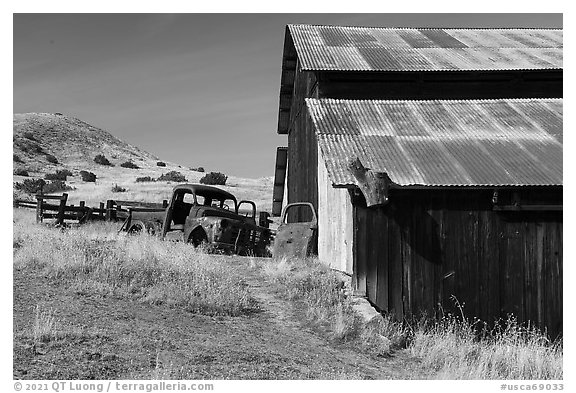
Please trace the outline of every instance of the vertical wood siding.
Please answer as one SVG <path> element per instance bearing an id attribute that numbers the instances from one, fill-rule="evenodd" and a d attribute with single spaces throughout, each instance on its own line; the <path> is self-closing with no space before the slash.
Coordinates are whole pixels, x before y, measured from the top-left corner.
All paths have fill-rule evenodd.
<path id="1" fill-rule="evenodd" d="M 318 212 L 318 194 L 317 169 L 318 165 L 317 148 L 317 143 L 312 121 L 307 114 L 304 98 L 309 97 L 317 97 L 315 78 L 313 73 L 301 71 L 298 64 L 294 85 L 294 94 L 292 99 L 288 140 L 288 176 L 287 180 L 288 198 L 288 203 L 305 201 L 311 202 Z M 293 209 L 293 214 L 288 215 L 290 222 L 307 220 L 311 219 L 306 209 Z"/>
<path id="2" fill-rule="evenodd" d="M 339 188 L 333 188 L 327 172 L 326 166 L 321 156 L 321 152 L 318 152 L 318 256 L 320 260 L 326 263 L 333 268 L 347 273 L 352 275 L 352 267 L 353 216 L 352 205 L 349 193 L 347 189 Z"/>
<path id="3" fill-rule="evenodd" d="M 366 290 L 367 297 L 381 310 L 394 313 L 398 318 L 418 317 L 423 314 L 434 315 L 443 312 L 459 312 L 455 302 L 459 302 L 468 318 L 477 317 L 489 323 L 512 314 L 521 322 L 530 321 L 555 336 L 562 331 L 562 211 L 521 212 L 497 212 L 492 210 L 489 191 L 413 191 L 391 196 L 389 206 L 378 208 L 354 207 L 355 238 L 354 253 L 356 268 L 354 282 L 359 291 Z"/>

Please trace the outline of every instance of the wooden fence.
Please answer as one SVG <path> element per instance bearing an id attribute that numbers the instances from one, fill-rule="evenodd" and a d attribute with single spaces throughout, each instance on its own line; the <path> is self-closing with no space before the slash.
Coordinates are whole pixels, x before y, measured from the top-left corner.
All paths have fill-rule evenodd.
<path id="1" fill-rule="evenodd" d="M 168 205 L 168 201 L 164 199 L 162 203 L 156 203 L 120 200 L 108 200 L 105 202 L 100 202 L 98 207 L 87 207 L 85 201 L 80 201 L 78 206 L 73 205 L 67 205 L 68 195 L 66 192 L 61 195 L 49 195 L 41 194 L 35 195 L 36 201 L 23 200 L 19 199 L 14 200 L 14 207 L 31 208 L 36 209 L 36 222 L 40 223 L 47 219 L 54 219 L 54 225 L 61 225 L 69 224 L 66 220 L 74 222 L 76 224 L 81 224 L 90 221 L 124 221 L 128 220 L 132 212 L 139 211 L 162 211 L 166 209 Z M 57 203 L 49 203 L 54 200 Z"/>

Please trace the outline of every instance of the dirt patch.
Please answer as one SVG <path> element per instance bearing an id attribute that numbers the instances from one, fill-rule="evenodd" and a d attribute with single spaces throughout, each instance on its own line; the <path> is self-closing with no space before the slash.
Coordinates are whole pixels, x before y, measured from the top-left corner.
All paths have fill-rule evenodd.
<path id="1" fill-rule="evenodd" d="M 128 299 L 79 295 L 47 278 L 39 271 L 28 269 L 14 269 L 14 378 L 23 379 L 294 379 L 408 379 L 422 377 L 413 373 L 417 366 L 416 361 L 401 352 L 391 358 L 376 358 L 341 343 L 336 342 L 306 325 L 299 305 L 276 296 L 276 289 L 255 270 L 249 268 L 246 258 L 230 258 L 231 273 L 238 275 L 258 302 L 258 307 L 251 314 L 234 317 L 211 317 L 194 314 L 178 309 L 152 305 Z M 60 335 L 45 343 L 35 343 L 32 333 L 37 305 L 44 310 L 52 310 Z"/>

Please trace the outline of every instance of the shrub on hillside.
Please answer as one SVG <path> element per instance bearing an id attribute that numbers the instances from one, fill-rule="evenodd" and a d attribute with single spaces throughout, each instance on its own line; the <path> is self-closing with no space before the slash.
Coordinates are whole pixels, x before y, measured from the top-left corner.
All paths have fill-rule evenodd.
<path id="1" fill-rule="evenodd" d="M 24 138 L 34 141 L 36 141 L 34 134 L 31 132 L 24 132 L 23 135 Z"/>
<path id="2" fill-rule="evenodd" d="M 19 139 L 13 144 L 17 147 L 23 151 L 23 152 L 31 154 L 39 154 L 44 153 L 44 151 L 42 147 L 37 143 L 33 141 L 26 139 Z"/>
<path id="3" fill-rule="evenodd" d="M 162 175 L 156 180 L 160 181 L 164 181 L 183 182 L 187 182 L 187 180 L 183 174 L 177 171 L 171 171 Z"/>
<path id="4" fill-rule="evenodd" d="M 119 165 L 124 168 L 135 169 L 139 169 L 139 166 L 130 161 L 127 161 Z"/>
<path id="5" fill-rule="evenodd" d="M 54 180 L 49 183 L 45 184 L 43 188 L 43 193 L 47 194 L 52 193 L 62 192 L 64 191 L 73 190 L 74 188 L 66 184 L 64 181 L 60 180 Z"/>
<path id="6" fill-rule="evenodd" d="M 41 189 L 46 183 L 43 179 L 24 179 L 23 182 L 16 182 L 13 187 L 17 190 L 22 191 L 28 194 L 34 194 L 39 193 Z"/>
<path id="7" fill-rule="evenodd" d="M 126 188 L 124 188 L 116 184 L 112 187 L 111 191 L 115 193 L 120 192 L 125 192 L 126 190 Z"/>
<path id="8" fill-rule="evenodd" d="M 218 172 L 210 172 L 202 177 L 200 180 L 201 185 L 202 184 L 211 185 L 225 185 L 226 182 L 228 177 L 222 173 Z"/>
<path id="9" fill-rule="evenodd" d="M 82 179 L 82 181 L 87 182 L 96 182 L 96 176 L 94 173 L 82 170 L 81 172 L 80 170 L 80 175 Z"/>
<path id="10" fill-rule="evenodd" d="M 57 159 L 54 155 L 48 154 L 46 154 L 46 158 L 48 162 L 54 164 L 58 164 L 58 160 Z"/>
<path id="11" fill-rule="evenodd" d="M 143 177 L 138 177 L 136 178 L 136 182 L 153 182 L 156 180 L 149 176 L 145 176 Z"/>
<path id="12" fill-rule="evenodd" d="M 200 172 L 205 172 L 205 169 L 203 167 L 199 167 L 197 168 L 190 168 L 190 170 Z"/>
<path id="13" fill-rule="evenodd" d="M 28 177 L 29 175 L 28 171 L 26 169 L 22 168 L 18 168 L 13 171 L 14 175 L 23 176 Z"/>
<path id="14" fill-rule="evenodd" d="M 21 158 L 16 154 L 13 154 L 13 162 L 20 163 L 22 163 L 23 162 Z"/>
<path id="15" fill-rule="evenodd" d="M 98 164 L 106 166 L 113 166 L 111 162 L 103 155 L 101 154 L 99 154 L 95 156 L 94 161 L 95 162 Z"/>
<path id="16" fill-rule="evenodd" d="M 72 175 L 72 173 L 68 170 L 58 170 L 54 173 L 47 173 L 44 178 L 47 180 L 59 180 L 66 181 L 68 176 Z"/>
<path id="17" fill-rule="evenodd" d="M 17 190 L 22 191 L 28 194 L 36 194 L 41 192 L 45 194 L 60 192 L 74 189 L 68 185 L 63 181 L 59 180 L 55 180 L 47 183 L 42 179 L 26 179 L 22 182 L 16 182 L 13 187 Z"/>
<path id="18" fill-rule="evenodd" d="M 166 163 L 161 161 L 158 161 L 156 165 L 160 167 L 166 167 Z"/>
<path id="19" fill-rule="evenodd" d="M 70 170 L 66 169 L 61 169 L 63 170 L 58 170 L 57 173 L 60 173 L 66 176 L 73 176 L 73 174 Z"/>

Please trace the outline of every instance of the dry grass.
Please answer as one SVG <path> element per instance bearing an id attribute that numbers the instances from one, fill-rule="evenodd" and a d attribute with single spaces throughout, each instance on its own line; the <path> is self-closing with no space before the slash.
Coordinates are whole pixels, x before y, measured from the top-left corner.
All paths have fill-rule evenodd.
<path id="1" fill-rule="evenodd" d="M 334 338 L 346 340 L 356 337 L 360 334 L 358 319 L 352 310 L 350 300 L 345 294 L 343 282 L 337 274 L 315 259 L 292 259 L 282 258 L 262 265 L 263 273 L 273 281 L 282 284 L 283 293 L 289 300 L 301 300 L 306 305 L 306 317 L 312 323 L 319 326 L 328 328 Z"/>
<path id="2" fill-rule="evenodd" d="M 254 302 L 245 286 L 228 272 L 226 266 L 214 256 L 207 255 L 183 243 L 169 243 L 147 235 L 128 236 L 116 233 L 116 226 L 105 223 L 87 225 L 74 229 L 60 230 L 30 223 L 30 215 L 15 211 L 14 238 L 14 268 L 25 268 L 42 269 L 49 278 L 63 282 L 70 286 L 79 294 L 89 295 L 130 297 L 153 304 L 164 304 L 207 315 L 237 315 L 252 311 Z"/>
<path id="3" fill-rule="evenodd" d="M 536 329 L 520 326 L 512 317 L 504 322 L 501 327 L 490 331 L 485 331 L 480 335 L 473 325 L 460 318 L 449 316 L 428 326 L 421 324 L 416 330 L 409 349 L 411 353 L 421 358 L 424 366 L 433 370 L 436 378 L 449 379 L 519 379 L 560 380 L 563 376 L 563 355 L 562 342 L 550 343 L 546 336 Z"/>
<path id="4" fill-rule="evenodd" d="M 422 321 L 414 326 L 396 322 L 386 315 L 379 324 L 364 326 L 359 324 L 349 298 L 342 289 L 342 284 L 338 275 L 316 260 L 295 260 L 281 259 L 261 266 L 265 275 L 283 285 L 284 294 L 291 299 L 301 300 L 306 306 L 306 317 L 314 324 L 327 327 L 335 338 L 349 340 L 376 355 L 385 356 L 401 348 L 406 348 L 413 355 L 421 359 L 422 371 L 435 379 L 526 379 L 557 380 L 563 377 L 562 365 L 563 357 L 562 342 L 552 343 L 539 330 L 519 326 L 513 318 L 504 322 L 501 328 L 480 334 L 474 326 L 461 318 L 449 316 L 439 321 Z"/>
<path id="5" fill-rule="evenodd" d="M 52 309 L 46 310 L 41 310 L 40 306 L 37 306 L 35 312 L 35 317 L 32 335 L 35 343 L 44 342 L 50 341 L 57 336 L 55 329 L 55 323 L 54 312 Z"/>
<path id="6" fill-rule="evenodd" d="M 57 318 L 55 310 L 51 308 L 46 309 L 45 307 L 38 304 L 35 309 L 33 323 L 31 329 L 24 329 L 16 334 L 18 337 L 30 340 L 34 346 L 39 346 L 48 343 L 55 343 L 79 339 L 87 339 L 93 337 L 103 336 L 102 332 L 95 329 L 84 326 L 75 326 L 64 323 Z"/>

